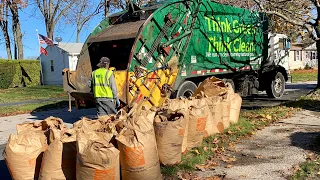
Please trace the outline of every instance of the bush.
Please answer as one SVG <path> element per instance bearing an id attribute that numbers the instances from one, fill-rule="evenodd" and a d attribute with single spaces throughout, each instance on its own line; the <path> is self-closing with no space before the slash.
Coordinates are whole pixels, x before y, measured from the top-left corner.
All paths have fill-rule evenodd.
<path id="1" fill-rule="evenodd" d="M 40 83 L 40 62 L 37 60 L 0 60 L 0 89 L 3 89 L 13 87 L 21 87 L 39 85 Z"/>
<path id="2" fill-rule="evenodd" d="M 306 70 L 314 69 L 312 67 L 307 64 L 306 64 L 304 68 Z"/>

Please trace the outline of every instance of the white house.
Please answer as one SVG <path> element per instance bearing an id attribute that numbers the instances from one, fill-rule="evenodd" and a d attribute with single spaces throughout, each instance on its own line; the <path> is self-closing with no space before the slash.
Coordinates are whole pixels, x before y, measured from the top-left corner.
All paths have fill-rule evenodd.
<path id="1" fill-rule="evenodd" d="M 289 54 L 289 66 L 290 70 L 299 69 L 303 69 L 305 67 L 304 64 L 304 58 L 302 57 L 305 57 L 303 49 L 304 45 L 305 44 L 299 43 L 292 43 L 291 46 Z"/>
<path id="2" fill-rule="evenodd" d="M 69 68 L 73 72 L 76 68 L 77 62 L 78 60 L 77 55 L 79 55 L 82 47 L 84 43 L 59 43 L 59 44 L 52 46 L 47 46 L 46 49 L 48 53 L 48 56 L 41 54 L 39 58 L 40 58 L 42 67 L 43 81 L 44 85 L 59 85 L 63 84 L 62 79 L 62 70 L 65 68 Z"/>
<path id="3" fill-rule="evenodd" d="M 312 44 L 294 43 L 291 45 L 289 57 L 289 65 L 291 70 L 296 69 L 302 69 L 306 67 L 307 65 L 310 67 L 317 67 L 318 60 L 317 55 L 316 47 L 315 43 Z"/>
<path id="4" fill-rule="evenodd" d="M 304 48 L 305 54 L 306 54 L 306 58 L 304 62 L 306 67 L 308 65 L 310 67 L 317 68 L 318 66 L 318 61 L 317 52 L 316 43 L 314 43 Z"/>

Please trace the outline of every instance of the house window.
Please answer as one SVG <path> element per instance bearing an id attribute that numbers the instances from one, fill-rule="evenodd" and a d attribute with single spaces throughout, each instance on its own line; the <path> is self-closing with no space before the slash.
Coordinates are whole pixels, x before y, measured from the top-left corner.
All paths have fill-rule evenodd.
<path id="1" fill-rule="evenodd" d="M 284 38 L 280 38 L 279 41 L 279 49 L 284 50 L 285 50 L 285 42 Z"/>
<path id="2" fill-rule="evenodd" d="M 54 65 L 53 60 L 50 60 L 51 70 L 51 72 L 54 72 Z"/>
<path id="3" fill-rule="evenodd" d="M 297 61 L 301 60 L 301 55 L 300 51 L 296 51 L 296 56 L 295 60 L 299 60 Z"/>
<path id="4" fill-rule="evenodd" d="M 317 56 L 316 52 L 312 52 L 312 55 L 311 60 L 317 59 L 317 57 L 315 56 Z"/>

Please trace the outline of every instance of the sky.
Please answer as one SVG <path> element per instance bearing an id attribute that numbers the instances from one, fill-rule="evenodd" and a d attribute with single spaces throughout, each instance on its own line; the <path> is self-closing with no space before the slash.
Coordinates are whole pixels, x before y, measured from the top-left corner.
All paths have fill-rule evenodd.
<path id="1" fill-rule="evenodd" d="M 39 44 L 36 29 L 38 29 L 39 34 L 47 36 L 46 32 L 45 25 L 42 15 L 38 9 L 35 9 L 35 5 L 31 5 L 26 8 L 22 9 L 19 13 L 22 32 L 23 36 L 24 54 L 24 58 L 26 59 L 30 58 L 34 59 L 39 56 Z M 76 30 L 75 25 L 69 24 L 65 24 L 67 23 L 61 21 L 56 27 L 54 37 L 62 37 L 62 42 L 67 43 L 72 43 L 76 42 Z M 102 20 L 103 14 L 101 14 L 90 20 L 88 24 L 84 27 L 81 33 L 80 40 L 83 43 L 91 32 L 100 22 Z M 0 58 L 7 58 L 7 55 L 5 47 L 4 41 L 1 33 L 0 38 L 1 38 L 0 43 Z M 46 47 L 44 44 L 42 47 Z"/>

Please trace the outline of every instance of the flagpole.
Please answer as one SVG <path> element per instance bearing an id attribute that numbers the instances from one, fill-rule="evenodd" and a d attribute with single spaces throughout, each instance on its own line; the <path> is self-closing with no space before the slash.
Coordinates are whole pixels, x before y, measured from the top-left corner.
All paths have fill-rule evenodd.
<path id="1" fill-rule="evenodd" d="M 40 63 L 40 68 L 41 80 L 41 84 L 44 85 L 43 76 L 42 67 L 41 56 L 41 52 L 39 57 Z M 37 36 L 39 48 L 38 49 L 40 52 L 40 46 L 41 48 L 39 37 L 38 29 L 36 29 Z"/>

